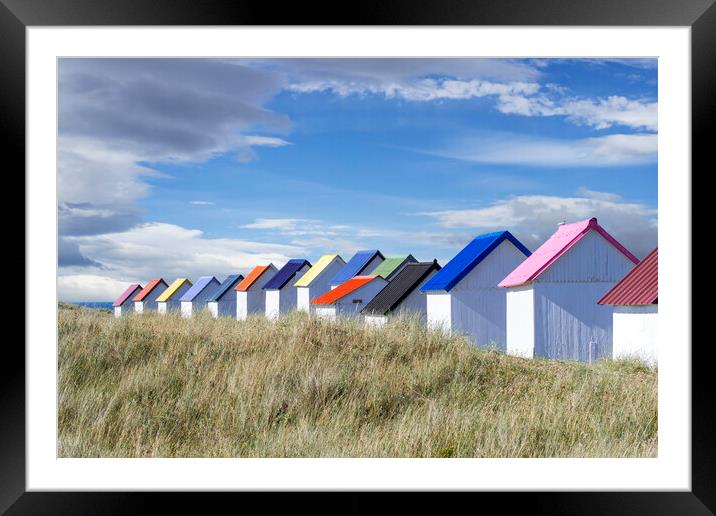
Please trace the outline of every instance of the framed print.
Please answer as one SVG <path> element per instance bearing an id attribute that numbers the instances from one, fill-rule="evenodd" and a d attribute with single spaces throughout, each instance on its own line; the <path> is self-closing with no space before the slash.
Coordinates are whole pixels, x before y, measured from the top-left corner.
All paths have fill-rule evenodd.
<path id="1" fill-rule="evenodd" d="M 90 494 L 85 491 L 477 491 L 528 491 L 517 503 L 595 514 L 629 507 L 629 513 L 709 514 L 713 507 L 713 426 L 704 349 L 692 345 L 692 176 L 704 159 L 712 99 L 715 9 L 710 2 L 514 3 L 498 6 L 384 4 L 349 19 L 310 20 L 239 4 L 68 2 L 2 2 L 3 132 L 8 151 L 25 171 L 25 349 L 15 345 L 3 385 L 2 508 L 10 513 L 88 511 L 93 507 L 141 507 L 139 493 Z"/>

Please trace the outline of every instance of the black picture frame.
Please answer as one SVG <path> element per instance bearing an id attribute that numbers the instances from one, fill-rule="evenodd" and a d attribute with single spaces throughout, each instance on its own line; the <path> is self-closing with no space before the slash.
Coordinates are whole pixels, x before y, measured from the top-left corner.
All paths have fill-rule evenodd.
<path id="1" fill-rule="evenodd" d="M 16 170 L 25 170 L 25 31 L 28 26 L 138 25 L 466 25 L 691 26 L 692 62 L 692 170 L 713 168 L 708 151 L 712 146 L 707 129 L 716 116 L 716 9 L 713 0 L 540 0 L 506 0 L 491 2 L 445 0 L 428 4 L 409 1 L 363 2 L 354 6 L 335 3 L 330 6 L 300 2 L 280 4 L 241 1 L 159 0 L 0 0 L 0 144 Z M 502 511 L 526 506 L 531 514 L 713 514 L 716 508 L 714 437 L 716 433 L 713 415 L 716 411 L 708 357 L 712 343 L 708 341 L 692 348 L 692 484 L 691 492 L 623 492 L 482 493 L 483 501 L 498 503 Z M 18 339 L 6 339 L 3 372 L 0 379 L 0 510 L 10 514 L 31 514 L 134 513 L 153 508 L 148 499 L 162 504 L 166 512 L 176 509 L 183 513 L 199 507 L 202 512 L 210 511 L 207 504 L 225 503 L 226 495 L 188 500 L 186 495 L 172 496 L 166 493 L 91 493 L 25 492 L 25 352 Z M 375 493 L 363 497 L 353 494 L 341 502 L 343 512 L 362 512 L 376 509 Z M 334 504 L 323 495 L 318 499 L 314 496 L 299 496 L 291 501 L 291 510 L 330 508 Z M 425 507 L 424 496 L 415 493 L 399 502 L 403 512 L 413 507 Z M 19 251 L 5 257 L 12 269 L 31 273 Z M 254 494 L 242 494 L 250 505 Z M 16 308 L 19 299 L 8 300 Z M 263 505 L 265 500 L 252 500 Z"/>

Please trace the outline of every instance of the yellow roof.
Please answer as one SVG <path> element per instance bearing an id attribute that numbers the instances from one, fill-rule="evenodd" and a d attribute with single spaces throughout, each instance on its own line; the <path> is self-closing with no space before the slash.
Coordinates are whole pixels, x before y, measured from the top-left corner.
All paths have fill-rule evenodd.
<path id="1" fill-rule="evenodd" d="M 308 287 L 312 281 L 316 279 L 320 273 L 330 265 L 335 258 L 340 258 L 340 256 L 336 254 L 331 254 L 329 255 L 324 255 L 293 285 L 296 287 Z"/>
<path id="2" fill-rule="evenodd" d="M 158 302 L 165 302 L 169 301 L 174 294 L 186 283 L 188 283 L 190 287 L 193 284 L 186 278 L 178 278 L 155 300 Z"/>

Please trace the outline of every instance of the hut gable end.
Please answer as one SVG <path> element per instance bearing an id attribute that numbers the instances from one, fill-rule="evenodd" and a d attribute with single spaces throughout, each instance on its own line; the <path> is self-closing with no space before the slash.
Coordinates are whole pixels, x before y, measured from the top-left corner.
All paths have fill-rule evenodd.
<path id="1" fill-rule="evenodd" d="M 524 253 L 508 240 L 503 240 L 494 250 L 481 261 L 479 265 L 473 269 L 455 285 L 451 292 L 457 294 L 468 291 L 472 291 L 480 289 L 495 289 L 498 283 L 514 268 L 515 264 L 519 264 L 525 257 Z"/>
<path id="2" fill-rule="evenodd" d="M 591 283 L 616 282 L 634 267 L 634 263 L 597 231 L 590 231 L 572 246 L 535 279 L 535 283 Z"/>

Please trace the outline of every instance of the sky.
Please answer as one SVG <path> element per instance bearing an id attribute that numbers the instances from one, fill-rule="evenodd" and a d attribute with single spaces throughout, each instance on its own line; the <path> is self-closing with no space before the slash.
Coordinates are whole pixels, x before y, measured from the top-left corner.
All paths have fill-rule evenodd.
<path id="1" fill-rule="evenodd" d="M 70 59 L 59 62 L 58 171 L 58 296 L 62 301 L 112 301 L 131 283 L 215 274 L 218 279 L 270 262 L 280 266 L 291 258 L 305 258 L 312 262 L 327 253 L 338 253 L 347 261 L 356 250 L 378 248 L 385 255 L 413 254 L 417 259 L 447 261 L 478 234 L 507 229 L 533 251 L 555 231 L 558 223 L 597 217 L 601 225 L 641 259 L 657 244 L 657 60 L 637 59 Z"/>

